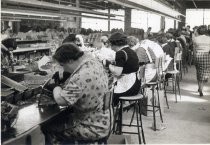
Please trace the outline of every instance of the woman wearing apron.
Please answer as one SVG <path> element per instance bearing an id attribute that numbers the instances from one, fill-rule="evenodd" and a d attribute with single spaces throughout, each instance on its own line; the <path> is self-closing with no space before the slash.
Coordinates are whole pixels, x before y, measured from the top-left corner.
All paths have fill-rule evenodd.
<path id="1" fill-rule="evenodd" d="M 113 101 L 114 105 L 117 105 L 119 101 L 119 97 L 124 96 L 132 96 L 137 95 L 140 89 L 141 83 L 139 79 L 137 77 L 137 72 L 139 68 L 138 62 L 138 58 L 136 54 L 127 44 L 127 36 L 121 33 L 117 32 L 115 33 L 114 33 L 110 36 L 109 41 L 113 50 L 116 51 L 115 61 L 116 62 L 112 63 L 108 61 L 103 61 L 104 65 L 109 68 L 110 72 L 114 75 L 116 81 L 115 81 Z"/>

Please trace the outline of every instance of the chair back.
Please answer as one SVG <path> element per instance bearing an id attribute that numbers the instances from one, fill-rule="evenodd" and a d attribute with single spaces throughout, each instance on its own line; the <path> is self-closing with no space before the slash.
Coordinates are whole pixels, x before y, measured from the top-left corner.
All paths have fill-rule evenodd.
<path id="1" fill-rule="evenodd" d="M 155 66 L 157 70 L 157 74 L 158 78 L 156 79 L 160 79 L 162 74 L 163 74 L 163 62 L 164 64 L 163 60 L 164 62 L 164 56 L 164 55 L 157 58 L 156 59 Z"/>
<path id="2" fill-rule="evenodd" d="M 112 104 L 113 96 L 113 90 L 111 90 L 107 92 L 104 96 L 104 102 L 103 111 L 106 111 L 108 108 L 110 115 L 110 127 L 109 132 L 106 138 L 108 139 L 113 129 L 114 120 L 113 113 L 114 115 L 113 110 L 113 102 Z"/>
<path id="3" fill-rule="evenodd" d="M 174 70 L 177 70 L 177 63 L 178 65 L 178 70 L 181 70 L 182 65 L 181 67 L 182 63 L 182 51 L 178 52 L 176 55 L 175 53 L 174 60 Z"/>
<path id="4" fill-rule="evenodd" d="M 141 83 L 145 83 L 146 79 L 145 78 L 145 67 L 147 66 L 144 65 L 142 66 L 140 66 L 137 74 L 138 79 L 141 80 Z"/>

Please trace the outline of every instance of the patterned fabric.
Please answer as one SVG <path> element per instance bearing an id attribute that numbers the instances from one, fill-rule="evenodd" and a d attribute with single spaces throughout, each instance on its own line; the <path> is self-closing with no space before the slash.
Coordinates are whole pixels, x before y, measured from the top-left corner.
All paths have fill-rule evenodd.
<path id="1" fill-rule="evenodd" d="M 146 39 L 147 40 L 143 40 L 140 44 L 140 47 L 146 48 L 150 48 L 154 53 L 156 57 L 159 57 L 163 55 L 164 53 L 162 47 L 157 43 L 153 41 Z"/>
<path id="2" fill-rule="evenodd" d="M 194 47 L 195 50 L 201 52 L 209 52 L 210 50 L 210 36 L 202 35 L 200 35 L 198 36 L 193 39 Z"/>
<path id="3" fill-rule="evenodd" d="M 64 86 L 63 91 L 67 90 L 71 90 L 73 88 L 72 92 L 77 90 L 82 90 L 81 94 L 74 96 L 66 95 L 62 97 L 67 101 L 69 106 L 73 106 L 74 113 L 66 114 L 64 123 L 59 124 L 61 126 L 61 129 L 57 129 L 57 125 L 50 127 L 55 133 L 58 138 L 62 140 L 68 139 L 79 140 L 96 140 L 107 136 L 109 133 L 111 121 L 110 114 L 110 109 L 104 110 L 104 96 L 108 91 L 108 77 L 101 63 L 94 59 L 87 55 L 85 60 L 72 74 L 70 78 L 66 81 Z"/>
<path id="4" fill-rule="evenodd" d="M 140 66 L 141 65 L 146 64 L 149 62 L 150 62 L 150 61 L 145 49 L 141 47 L 140 47 L 136 49 L 136 53 L 138 57 L 139 61 Z M 148 49 L 148 50 L 151 56 L 153 62 L 155 62 L 156 57 L 153 51 L 149 48 Z"/>
<path id="5" fill-rule="evenodd" d="M 195 64 L 197 72 L 197 80 L 200 81 L 206 81 L 207 79 L 208 77 L 209 79 L 210 73 L 210 53 L 196 53 L 196 58 L 195 56 L 196 62 L 196 64 Z"/>

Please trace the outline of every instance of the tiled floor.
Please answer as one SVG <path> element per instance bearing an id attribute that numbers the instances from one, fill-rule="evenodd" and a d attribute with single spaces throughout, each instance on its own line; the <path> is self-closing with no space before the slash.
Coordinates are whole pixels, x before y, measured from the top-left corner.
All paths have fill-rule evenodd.
<path id="1" fill-rule="evenodd" d="M 197 90 L 198 90 L 197 85 L 194 66 L 191 66 L 187 74 L 183 75 L 183 79 L 180 84 L 181 86 L 181 93 L 182 97 L 180 101 L 178 97 L 178 103 L 175 103 L 175 99 L 174 94 L 168 94 L 170 109 L 164 108 L 164 126 L 166 126 L 166 129 L 157 131 L 153 131 L 151 128 L 153 120 L 151 116 L 143 116 L 143 123 L 146 141 L 147 144 L 206 144 L 210 144 L 210 82 L 205 86 L 204 91 L 204 97 L 199 97 Z M 133 144 L 138 144 L 138 140 L 137 135 L 132 135 L 131 138 Z M 128 121 L 133 111 L 130 111 L 123 116 L 125 116 L 124 121 Z M 160 120 L 157 116 L 158 121 L 158 125 L 160 125 Z"/>

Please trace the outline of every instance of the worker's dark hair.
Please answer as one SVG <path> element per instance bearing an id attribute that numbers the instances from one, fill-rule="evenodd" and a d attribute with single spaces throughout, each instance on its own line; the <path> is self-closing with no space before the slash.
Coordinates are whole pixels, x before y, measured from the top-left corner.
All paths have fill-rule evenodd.
<path id="1" fill-rule="evenodd" d="M 66 43 L 70 43 L 76 41 L 76 34 L 70 34 L 63 40 L 62 44 Z"/>
<path id="2" fill-rule="evenodd" d="M 207 26 L 206 25 L 202 25 L 198 27 L 197 31 L 199 35 L 202 35 L 207 34 Z"/>
<path id="3" fill-rule="evenodd" d="M 76 44 L 72 43 L 66 43 L 62 45 L 58 48 L 53 56 L 53 60 L 54 59 L 60 63 L 66 63 L 70 60 L 76 60 L 80 58 L 82 55 L 83 57 L 84 52 L 80 50 L 78 46 Z"/>
<path id="4" fill-rule="evenodd" d="M 110 37 L 109 40 L 109 42 L 112 44 L 110 45 L 122 46 L 127 45 L 127 36 L 125 34 L 118 32 L 113 33 Z"/>

